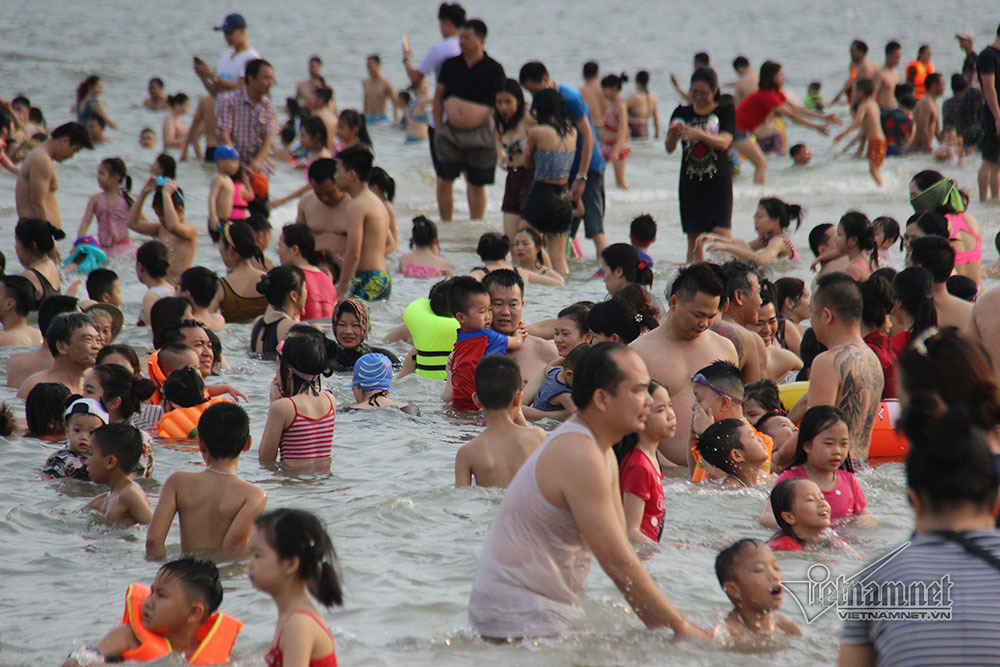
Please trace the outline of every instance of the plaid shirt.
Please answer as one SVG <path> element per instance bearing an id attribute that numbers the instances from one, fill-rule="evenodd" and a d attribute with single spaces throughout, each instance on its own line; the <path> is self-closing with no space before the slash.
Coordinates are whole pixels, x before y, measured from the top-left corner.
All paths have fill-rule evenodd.
<path id="1" fill-rule="evenodd" d="M 251 102 L 245 88 L 219 96 L 216 106 L 218 132 L 227 131 L 231 134 L 233 147 L 239 152 L 241 164 L 248 168 L 267 136 L 277 134 L 279 130 L 276 118 L 276 107 L 268 97 L 263 97 L 255 107 Z M 270 175 L 272 169 L 265 162 L 264 171 Z"/>

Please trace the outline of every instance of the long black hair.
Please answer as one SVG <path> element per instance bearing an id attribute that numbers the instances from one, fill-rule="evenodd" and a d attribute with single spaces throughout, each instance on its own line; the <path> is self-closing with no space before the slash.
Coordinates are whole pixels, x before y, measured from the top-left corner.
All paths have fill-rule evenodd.
<path id="1" fill-rule="evenodd" d="M 552 126 L 560 137 L 564 137 L 574 128 L 573 123 L 566 110 L 565 103 L 561 95 L 557 90 L 545 88 L 534 94 L 531 107 L 531 113 L 540 125 L 544 124 Z"/>
<path id="2" fill-rule="evenodd" d="M 254 521 L 255 526 L 270 546 L 282 560 L 297 558 L 299 562 L 297 576 L 305 582 L 310 593 L 324 606 L 343 605 L 343 592 L 337 571 L 338 563 L 332 542 L 322 522 L 313 514 L 303 510 L 282 508 L 258 516 Z"/>
<path id="3" fill-rule="evenodd" d="M 514 113 L 510 118 L 505 120 L 496 110 L 494 105 L 494 123 L 501 135 L 517 127 L 524 117 L 526 108 L 523 91 L 518 81 L 514 79 L 507 78 L 501 88 L 497 93 L 507 93 L 514 97 L 517 103 L 517 107 Z"/>

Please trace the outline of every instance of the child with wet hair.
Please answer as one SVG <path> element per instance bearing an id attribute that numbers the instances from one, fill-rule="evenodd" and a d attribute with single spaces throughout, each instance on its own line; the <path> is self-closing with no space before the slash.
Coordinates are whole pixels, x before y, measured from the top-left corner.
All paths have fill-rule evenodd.
<path id="1" fill-rule="evenodd" d="M 576 410 L 571 397 L 573 373 L 578 363 L 591 348 L 589 344 L 584 343 L 577 346 L 566 355 L 561 367 L 557 367 L 548 371 L 545 379 L 533 397 L 523 399 L 525 402 L 522 411 L 526 419 L 533 421 L 545 418 L 563 421 L 573 415 Z"/>
<path id="2" fill-rule="evenodd" d="M 696 446 L 700 456 L 707 463 L 724 472 L 726 476 L 721 483 L 722 488 L 750 488 L 769 481 L 769 474 L 762 469 L 768 458 L 768 453 L 764 444 L 747 423 L 739 419 L 724 419 L 714 423 L 705 430 L 698 439 Z"/>
<path id="3" fill-rule="evenodd" d="M 39 383 L 32 388 L 25 400 L 25 410 L 27 430 L 26 436 L 47 440 L 58 440 L 66 435 L 66 424 L 64 414 L 64 410 L 70 395 L 70 389 L 61 383 Z"/>
<path id="4" fill-rule="evenodd" d="M 744 389 L 743 406 L 744 417 L 757 428 L 758 421 L 768 414 L 786 414 L 780 398 L 778 386 L 773 380 L 765 379 L 746 384 Z"/>
<path id="5" fill-rule="evenodd" d="M 90 453 L 87 460 L 87 469 L 92 481 L 98 484 L 107 486 L 109 490 L 93 499 L 85 508 L 97 510 L 114 522 L 125 525 L 149 524 L 153 513 L 144 490 L 131 478 L 143 452 L 143 437 L 135 427 L 125 423 L 112 423 L 100 427 L 90 434 Z"/>
<path id="6" fill-rule="evenodd" d="M 737 541 L 722 550 L 716 557 L 715 570 L 720 585 L 733 605 L 733 609 L 716 631 L 716 638 L 724 645 L 730 646 L 742 644 L 766 637 L 787 636 L 801 636 L 801 631 L 793 621 L 779 612 L 783 597 L 783 578 L 780 565 L 770 547 L 754 539 L 745 538 Z"/>

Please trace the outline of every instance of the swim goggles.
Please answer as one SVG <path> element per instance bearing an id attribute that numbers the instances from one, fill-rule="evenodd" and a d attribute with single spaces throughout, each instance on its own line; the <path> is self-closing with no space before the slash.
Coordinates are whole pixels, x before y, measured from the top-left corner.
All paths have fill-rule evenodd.
<path id="1" fill-rule="evenodd" d="M 743 401 L 713 386 L 709 380 L 701 373 L 696 373 L 691 378 L 691 382 L 694 384 L 704 386 L 720 397 L 728 397 L 735 405 L 742 406 Z"/>

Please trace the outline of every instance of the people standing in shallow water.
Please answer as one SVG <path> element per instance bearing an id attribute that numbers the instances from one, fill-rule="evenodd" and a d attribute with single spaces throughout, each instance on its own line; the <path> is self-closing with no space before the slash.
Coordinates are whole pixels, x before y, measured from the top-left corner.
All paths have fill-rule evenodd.
<path id="1" fill-rule="evenodd" d="M 506 79 L 503 88 L 495 93 L 494 100 L 494 129 L 499 145 L 499 167 L 507 172 L 501 210 L 503 214 L 504 234 L 512 241 L 521 223 L 521 213 L 534 180 L 534 168 L 525 165 L 525 145 L 528 134 L 528 124 L 535 121 L 525 113 L 527 109 L 520 84 L 515 79 Z"/>
<path id="2" fill-rule="evenodd" d="M 355 146 L 338 153 L 335 177 L 337 187 L 351 197 L 345 212 L 347 223 L 345 248 L 337 290 L 338 295 L 375 301 L 388 299 L 391 293 L 391 278 L 385 267 L 385 249 L 389 232 L 389 214 L 385 206 L 371 191 L 368 183 L 372 168 L 373 155 L 362 146 Z"/>
<path id="3" fill-rule="evenodd" d="M 625 163 L 629 153 L 628 138 L 629 134 L 628 123 L 628 114 L 626 105 L 620 94 L 623 84 L 629 80 L 625 73 L 620 76 L 611 74 L 601 79 L 601 89 L 605 102 L 600 148 L 604 160 L 613 163 L 617 187 L 624 189 L 629 189 L 625 176 Z"/>
<path id="4" fill-rule="evenodd" d="M 450 264 L 440 254 L 437 227 L 435 223 L 423 216 L 418 216 L 413 219 L 410 243 L 411 251 L 403 254 L 399 261 L 399 270 L 405 276 L 417 278 L 431 278 L 443 276 L 451 276 L 453 272 Z"/>
<path id="5" fill-rule="evenodd" d="M 420 409 L 415 405 L 388 398 L 393 374 L 392 361 L 382 353 L 368 353 L 359 358 L 354 367 L 351 385 L 355 401 L 355 405 L 342 408 L 341 412 L 367 411 L 376 408 L 388 407 L 396 408 L 409 415 L 420 416 Z"/>
<path id="6" fill-rule="evenodd" d="M 653 138 L 658 140 L 660 133 L 660 121 L 657 98 L 648 90 L 649 78 L 649 71 L 641 70 L 636 74 L 636 91 L 626 99 L 629 121 L 628 120 L 630 134 L 632 138 L 640 139 L 649 137 L 649 123 L 652 119 L 654 130 Z"/>
<path id="7" fill-rule="evenodd" d="M 265 296 L 272 309 L 255 321 L 251 331 L 250 344 L 251 351 L 264 357 L 273 359 L 277 352 L 277 346 L 285 337 L 292 326 L 299 322 L 304 311 L 307 294 L 304 272 L 297 266 L 278 266 L 262 276 L 256 288 L 259 293 Z"/>
<path id="8" fill-rule="evenodd" d="M 63 162 L 71 158 L 82 148 L 93 149 L 93 145 L 84 126 L 77 123 L 67 123 L 56 128 L 45 142 L 33 149 L 20 167 L 15 187 L 15 199 L 18 218 L 33 218 L 47 220 L 57 228 L 61 228 L 62 219 L 56 193 L 59 187 L 59 181 L 55 168 L 55 162 Z"/>
<path id="9" fill-rule="evenodd" d="M 352 372 L 355 364 L 360 357 L 370 352 L 378 352 L 389 358 L 395 368 L 402 364 L 397 356 L 387 349 L 368 345 L 367 340 L 371 330 L 370 308 L 364 300 L 350 298 L 341 300 L 334 311 L 332 323 L 334 337 L 339 347 L 330 360 L 331 368 L 336 372 Z"/>
<path id="10" fill-rule="evenodd" d="M 50 256 L 55 248 L 55 241 L 65 238 L 65 233 L 46 220 L 23 218 L 18 220 L 15 229 L 15 251 L 19 261 L 26 270 L 21 274 L 31 282 L 40 300 L 60 294 L 61 286 L 59 267 Z"/>
<path id="11" fill-rule="evenodd" d="M 330 276 L 316 265 L 321 264 L 329 266 L 332 262 L 324 251 L 315 251 L 315 239 L 309 227 L 303 223 L 294 223 L 284 227 L 279 238 L 278 255 L 281 264 L 300 267 L 304 273 L 308 292 L 303 319 L 310 320 L 328 318 L 332 316 L 334 307 L 338 300 L 338 294 Z"/>
<path id="12" fill-rule="evenodd" d="M 759 200 L 758 206 L 754 216 L 754 227 L 759 236 L 755 240 L 749 242 L 724 236 L 720 237 L 712 234 L 704 234 L 698 242 L 707 242 L 706 250 L 727 252 L 739 259 L 747 260 L 762 265 L 769 264 L 778 258 L 798 261 L 800 257 L 788 232 L 792 219 L 796 222 L 796 232 L 801 225 L 804 212 L 801 206 L 794 204 L 788 204 L 775 197 L 767 197 Z"/>
<path id="13" fill-rule="evenodd" d="M 220 278 L 223 296 L 218 308 L 226 322 L 248 322 L 264 314 L 267 307 L 267 300 L 257 292 L 256 287 L 265 273 L 253 263 L 255 259 L 262 264 L 264 260 L 263 255 L 256 244 L 253 231 L 249 224 L 243 221 L 223 223 L 218 247 L 220 256 L 228 271 L 226 275 Z"/>

